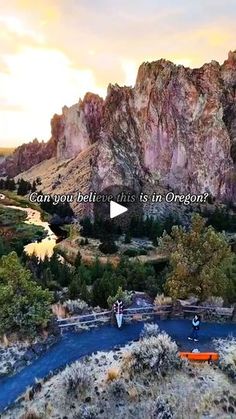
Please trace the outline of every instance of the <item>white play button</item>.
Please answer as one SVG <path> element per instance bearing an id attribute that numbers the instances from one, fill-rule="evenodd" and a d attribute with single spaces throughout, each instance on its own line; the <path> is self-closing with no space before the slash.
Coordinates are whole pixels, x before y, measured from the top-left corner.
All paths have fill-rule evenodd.
<path id="1" fill-rule="evenodd" d="M 110 217 L 111 219 L 116 217 L 124 213 L 128 210 L 127 208 L 113 201 L 110 201 Z"/>

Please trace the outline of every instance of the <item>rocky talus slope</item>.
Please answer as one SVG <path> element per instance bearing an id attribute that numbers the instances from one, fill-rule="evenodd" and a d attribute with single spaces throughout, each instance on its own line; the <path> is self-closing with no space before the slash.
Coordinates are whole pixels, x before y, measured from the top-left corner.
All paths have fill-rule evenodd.
<path id="1" fill-rule="evenodd" d="M 45 190 L 57 193 L 72 191 L 76 194 L 80 187 L 100 191 L 115 185 L 123 186 L 139 192 L 145 182 L 157 182 L 164 188 L 171 188 L 175 191 L 198 193 L 207 192 L 219 199 L 235 200 L 236 194 L 236 52 L 230 52 L 226 61 L 221 65 L 214 60 L 198 69 L 185 68 L 162 59 L 151 63 L 144 63 L 140 66 L 135 87 L 120 87 L 116 85 L 109 85 L 105 100 L 91 93 L 86 94 L 83 100 L 69 108 L 64 107 L 61 115 L 55 115 L 52 120 L 52 136 L 48 143 L 40 144 L 36 142 L 22 146 L 0 166 L 0 173 L 13 176 L 30 169 L 28 173 L 23 173 L 24 177 L 32 179 L 38 174 L 42 177 L 43 182 L 42 186 Z M 47 180 L 44 173 L 45 163 L 47 167 Z M 58 183 L 58 176 L 62 179 Z"/>

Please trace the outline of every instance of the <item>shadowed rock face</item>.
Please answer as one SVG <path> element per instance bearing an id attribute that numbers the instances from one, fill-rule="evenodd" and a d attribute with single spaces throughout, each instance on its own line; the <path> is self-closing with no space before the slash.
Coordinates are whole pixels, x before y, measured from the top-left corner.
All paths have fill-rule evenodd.
<path id="1" fill-rule="evenodd" d="M 17 149 L 15 153 L 0 166 L 0 171 L 13 175 L 25 170 L 43 158 L 55 157 L 59 160 L 73 159 L 95 144 L 96 150 L 91 157 L 91 188 L 98 191 L 114 185 L 123 185 L 135 191 L 139 191 L 144 180 L 159 180 L 161 185 L 165 187 L 169 186 L 176 191 L 197 193 L 208 192 L 219 198 L 235 199 L 236 195 L 235 179 L 236 149 L 236 52 L 230 52 L 228 58 L 221 67 L 215 60 L 196 70 L 177 65 L 165 60 L 142 64 L 139 69 L 135 86 L 129 87 L 109 86 L 105 101 L 96 95 L 88 93 L 83 100 L 69 108 L 64 107 L 62 115 L 55 115 L 52 120 L 52 137 L 49 143 L 42 145 L 43 152 L 39 150 L 32 159 L 28 158 L 27 162 L 19 156 L 26 153 L 30 157 L 30 144 Z"/>
<path id="2" fill-rule="evenodd" d="M 14 177 L 20 173 L 29 169 L 33 166 L 38 164 L 46 159 L 49 159 L 55 154 L 57 147 L 55 140 L 53 138 L 46 143 L 40 142 L 36 139 L 29 143 L 24 144 L 19 147 L 9 156 L 0 164 L 0 175 L 4 176 L 7 175 L 11 177 Z"/>

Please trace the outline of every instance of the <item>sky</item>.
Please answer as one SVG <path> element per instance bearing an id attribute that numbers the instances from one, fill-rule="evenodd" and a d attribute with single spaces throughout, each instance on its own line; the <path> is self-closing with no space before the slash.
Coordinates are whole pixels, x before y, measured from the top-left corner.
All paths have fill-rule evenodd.
<path id="1" fill-rule="evenodd" d="M 50 120 L 54 113 L 60 113 L 64 105 L 70 106 L 78 101 L 88 91 L 97 93 L 105 97 L 108 83 L 117 83 L 121 85 L 134 85 L 138 67 L 142 62 L 166 58 L 176 63 L 192 67 L 198 67 L 213 59 L 222 63 L 227 57 L 228 51 L 236 49 L 236 0 L 12 0 L 0 0 L 0 147 L 14 147 L 36 138 L 47 141 L 50 137 Z"/>

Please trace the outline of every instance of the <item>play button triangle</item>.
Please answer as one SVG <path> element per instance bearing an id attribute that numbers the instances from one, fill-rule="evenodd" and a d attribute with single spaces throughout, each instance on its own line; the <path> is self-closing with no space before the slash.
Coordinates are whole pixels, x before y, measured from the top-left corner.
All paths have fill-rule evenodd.
<path id="1" fill-rule="evenodd" d="M 110 217 L 111 219 L 116 217 L 124 213 L 128 210 L 127 208 L 113 201 L 110 201 Z"/>

